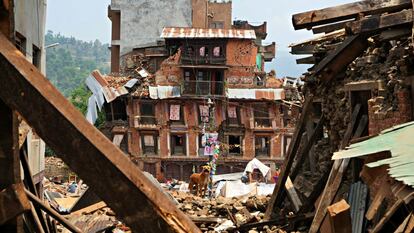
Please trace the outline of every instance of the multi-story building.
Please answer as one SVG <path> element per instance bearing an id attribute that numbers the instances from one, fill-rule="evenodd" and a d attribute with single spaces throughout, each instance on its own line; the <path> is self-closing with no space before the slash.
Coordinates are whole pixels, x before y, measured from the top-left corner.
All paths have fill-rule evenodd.
<path id="1" fill-rule="evenodd" d="M 264 47 L 262 42 L 267 36 L 266 23 L 256 27 L 244 21 L 231 22 L 231 1 L 210 1 L 192 0 L 192 27 L 164 27 L 152 45 L 139 45 L 122 57 L 121 73 L 136 73 L 139 80 L 137 85 L 119 97 L 105 106 L 107 120 L 111 130 L 109 136 L 137 162 L 141 168 L 157 176 L 162 174 L 167 178 L 187 180 L 190 174 L 201 165 L 206 163 L 209 158 L 203 145 L 203 137 L 209 133 L 217 133 L 221 148 L 217 173 L 241 172 L 252 158 L 258 158 L 273 168 L 284 158 L 293 130 L 293 116 L 298 110 L 283 103 L 285 92 L 282 86 L 283 82 L 273 75 L 265 73 L 264 64 L 275 57 L 275 43 Z M 131 78 L 103 77 L 109 86 L 118 88 Z M 144 67 L 149 72 L 149 76 L 141 72 Z"/>

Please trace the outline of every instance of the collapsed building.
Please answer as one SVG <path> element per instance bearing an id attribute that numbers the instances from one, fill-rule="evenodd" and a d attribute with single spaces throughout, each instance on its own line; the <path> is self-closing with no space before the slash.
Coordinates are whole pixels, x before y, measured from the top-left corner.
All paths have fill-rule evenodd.
<path id="1" fill-rule="evenodd" d="M 276 51 L 275 42 L 265 46 L 263 42 L 267 36 L 267 24 L 255 26 L 245 21 L 236 21 L 231 24 L 231 1 L 192 1 L 193 12 L 199 16 L 192 16 L 192 27 L 163 27 L 158 40 L 140 45 L 116 58 L 111 61 L 119 64 L 120 70 L 107 76 L 94 72 L 89 83 L 99 83 L 107 89 L 105 104 L 101 103 L 97 105 L 104 108 L 107 122 L 103 128 L 104 133 L 115 142 L 144 170 L 160 178 L 164 177 L 185 180 L 212 156 L 212 150 L 204 144 L 206 134 L 216 135 L 221 145 L 218 174 L 238 172 L 242 172 L 249 161 L 256 157 L 274 169 L 283 160 L 292 136 L 301 97 L 297 87 L 277 78 L 275 72 L 265 73 L 265 62 L 273 61 Z M 119 25 L 128 24 L 128 17 L 115 19 L 114 2 L 110 9 L 113 25 L 113 31 L 119 31 Z M 92 100 L 92 108 L 96 108 Z"/>
<path id="2" fill-rule="evenodd" d="M 313 232 L 413 232 L 412 206 L 413 202 L 411 145 L 408 135 L 413 133 L 411 123 L 406 123 L 413 120 L 413 74 L 412 1 L 361 1 L 297 14 L 292 17 L 295 29 L 307 29 L 321 35 L 316 38 L 291 45 L 292 54 L 308 56 L 297 60 L 298 64 L 310 64 L 314 65 L 303 75 L 305 101 L 301 116 L 298 121 L 289 151 L 282 167 L 282 172 L 267 210 L 266 217 L 270 222 L 287 225 L 286 229 Z M 294 188 L 285 190 L 283 185 L 287 179 L 292 179 Z"/>

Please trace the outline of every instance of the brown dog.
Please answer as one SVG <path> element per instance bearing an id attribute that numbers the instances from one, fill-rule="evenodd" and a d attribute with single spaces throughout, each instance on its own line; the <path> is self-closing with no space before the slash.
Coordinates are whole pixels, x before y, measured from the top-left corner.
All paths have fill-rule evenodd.
<path id="1" fill-rule="evenodd" d="M 207 190 L 207 186 L 210 180 L 210 169 L 208 166 L 204 166 L 203 169 L 204 170 L 200 173 L 196 173 L 191 175 L 190 178 L 189 189 L 191 194 L 193 191 L 195 187 L 196 190 L 196 196 L 201 195 L 199 196 L 204 197 Z"/>

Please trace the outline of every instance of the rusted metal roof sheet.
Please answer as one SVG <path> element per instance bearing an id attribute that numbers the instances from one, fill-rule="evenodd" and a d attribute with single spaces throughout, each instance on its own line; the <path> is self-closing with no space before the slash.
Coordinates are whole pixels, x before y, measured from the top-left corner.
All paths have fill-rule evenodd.
<path id="1" fill-rule="evenodd" d="M 265 100 L 283 100 L 285 95 L 284 94 L 284 89 L 280 88 L 276 89 L 251 89 L 239 88 L 241 89 L 233 88 L 229 88 L 227 91 L 227 97 L 231 99 L 244 99 Z"/>
<path id="2" fill-rule="evenodd" d="M 411 136 L 414 135 L 414 122 L 410 122 L 405 124 L 404 124 L 382 131 L 380 135 L 371 139 L 361 142 L 353 144 L 345 150 L 334 153 L 333 160 L 340 159 L 360 157 L 365 155 L 369 155 L 381 152 L 391 152 L 392 157 L 390 158 L 367 164 L 368 167 L 378 167 L 384 165 L 388 165 L 389 167 L 388 172 L 391 177 L 398 181 L 400 181 L 407 185 L 414 187 L 414 158 L 411 153 L 414 149 L 414 143 Z"/>
<path id="3" fill-rule="evenodd" d="M 254 30 L 234 29 L 210 29 L 190 28 L 168 27 L 163 29 L 161 36 L 161 38 L 168 39 L 173 39 L 186 38 L 191 39 L 200 38 L 223 38 L 244 39 L 252 39 L 252 40 L 256 39 L 256 35 Z"/>

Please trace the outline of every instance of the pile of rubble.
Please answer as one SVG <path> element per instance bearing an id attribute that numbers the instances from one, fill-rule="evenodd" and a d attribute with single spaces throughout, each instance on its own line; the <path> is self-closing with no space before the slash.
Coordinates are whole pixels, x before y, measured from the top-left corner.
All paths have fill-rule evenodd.
<path id="1" fill-rule="evenodd" d="M 192 219 L 200 228 L 204 232 L 232 232 L 241 225 L 252 223 L 257 223 L 263 220 L 265 211 L 270 198 L 269 196 L 248 196 L 237 198 L 225 198 L 220 196 L 216 198 L 209 199 L 196 196 L 189 193 L 177 191 L 170 192 L 179 204 L 178 207 Z M 248 231 L 251 232 L 280 233 L 285 231 L 277 227 L 262 226 L 261 229 Z"/>

